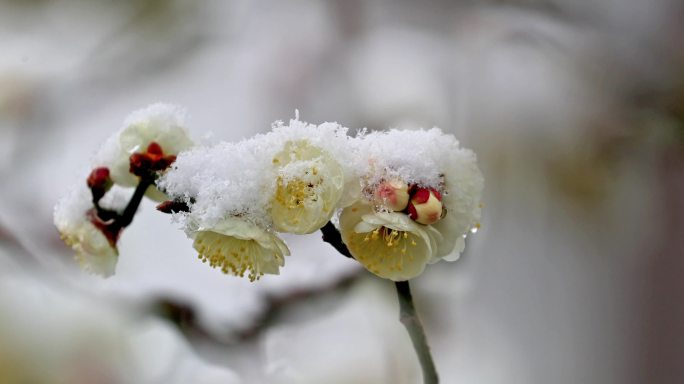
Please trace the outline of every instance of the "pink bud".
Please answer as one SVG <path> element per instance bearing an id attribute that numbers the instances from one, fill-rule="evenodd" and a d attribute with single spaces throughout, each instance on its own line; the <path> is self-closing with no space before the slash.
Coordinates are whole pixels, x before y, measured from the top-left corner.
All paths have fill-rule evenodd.
<path id="1" fill-rule="evenodd" d="M 392 211 L 403 211 L 407 206 L 409 198 L 408 189 L 408 185 L 402 181 L 398 180 L 391 180 L 389 181 L 384 181 L 379 184 L 375 192 L 375 200 L 376 204 L 383 206 Z"/>

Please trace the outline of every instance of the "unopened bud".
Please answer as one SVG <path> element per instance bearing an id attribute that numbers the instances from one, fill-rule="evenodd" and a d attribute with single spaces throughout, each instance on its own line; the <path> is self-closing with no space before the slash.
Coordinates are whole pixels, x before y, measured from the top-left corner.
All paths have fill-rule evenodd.
<path id="1" fill-rule="evenodd" d="M 388 181 L 384 181 L 379 184 L 375 192 L 375 200 L 376 204 L 383 206 L 392 211 L 403 211 L 407 206 L 409 200 L 408 187 L 406 183 L 400 180 L 392 180 Z"/>
<path id="2" fill-rule="evenodd" d="M 111 187 L 113 183 L 110 177 L 110 170 L 106 167 L 100 167 L 93 169 L 87 179 L 87 184 L 91 191 L 94 201 L 98 202 Z"/>
<path id="3" fill-rule="evenodd" d="M 162 148 L 157 142 L 151 142 L 145 152 L 140 152 L 132 154 L 129 159 L 130 163 L 130 172 L 137 176 L 146 177 L 155 172 L 162 171 L 169 167 L 176 159 L 176 155 L 169 155 L 165 156 Z"/>
<path id="4" fill-rule="evenodd" d="M 411 199 L 408 205 L 408 213 L 410 218 L 419 223 L 427 225 L 433 224 L 441 219 L 443 212 L 443 205 L 441 201 L 441 194 L 437 191 L 433 189 L 421 188 L 417 188 L 411 198 Z"/>
<path id="5" fill-rule="evenodd" d="M 99 187 L 104 188 L 106 184 L 111 182 L 110 177 L 110 170 L 106 167 L 99 167 L 92 170 L 87 180 L 87 184 L 89 188 Z"/>
<path id="6" fill-rule="evenodd" d="M 168 200 L 161 203 L 156 206 L 156 209 L 161 212 L 169 214 L 171 213 L 184 212 L 188 212 L 191 210 L 186 203 L 181 201 L 172 200 Z"/>
<path id="7" fill-rule="evenodd" d="M 161 146 L 156 142 L 152 142 L 148 145 L 146 153 L 156 160 L 157 159 L 161 158 L 163 155 L 163 150 Z"/>

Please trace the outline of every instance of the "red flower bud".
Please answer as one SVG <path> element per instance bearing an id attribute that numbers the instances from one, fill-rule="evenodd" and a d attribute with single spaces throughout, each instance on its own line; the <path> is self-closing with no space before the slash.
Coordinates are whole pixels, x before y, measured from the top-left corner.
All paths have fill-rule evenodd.
<path id="1" fill-rule="evenodd" d="M 130 172 L 137 176 L 144 177 L 148 177 L 153 173 L 167 169 L 176 159 L 175 155 L 164 156 L 163 148 L 156 142 L 153 142 L 148 145 L 146 152 L 139 152 L 135 153 L 130 156 Z"/>
<path id="2" fill-rule="evenodd" d="M 99 201 L 109 189 L 112 185 L 112 182 L 110 178 L 110 172 L 108 168 L 104 167 L 100 167 L 93 169 L 87 179 L 87 184 L 91 191 L 92 196 L 95 203 L 99 202 Z"/>
<path id="3" fill-rule="evenodd" d="M 107 183 L 111 181 L 109 177 L 111 173 L 107 167 L 99 167 L 94 169 L 93 169 L 87 179 L 87 184 L 90 189 L 97 187 L 103 188 Z"/>
<path id="4" fill-rule="evenodd" d="M 169 214 L 171 213 L 184 212 L 188 212 L 191 210 L 186 203 L 181 201 L 168 200 L 161 203 L 156 206 L 156 209 L 161 212 Z"/>
<path id="5" fill-rule="evenodd" d="M 443 206 L 441 200 L 441 194 L 434 189 L 422 188 L 416 188 L 414 190 L 407 208 L 408 215 L 413 220 L 419 223 L 427 225 L 433 224 L 441 219 L 443 212 Z"/>

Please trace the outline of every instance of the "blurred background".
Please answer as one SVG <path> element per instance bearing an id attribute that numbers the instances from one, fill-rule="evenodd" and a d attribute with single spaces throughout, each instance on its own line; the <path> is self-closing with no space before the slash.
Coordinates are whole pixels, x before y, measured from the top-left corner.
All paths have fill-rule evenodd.
<path id="1" fill-rule="evenodd" d="M 414 294 L 444 383 L 622 383 L 676 383 L 684 381 L 684 121 L 684 6 L 680 0 L 463 0 L 199 1 L 183 0 L 91 1 L 3 0 L 0 4 L 0 251 L 2 297 L 13 297 L 36 285 L 123 312 L 149 315 L 189 346 L 175 360 L 195 359 L 220 368 L 246 383 L 418 383 L 421 377 L 407 337 L 397 320 L 393 285 L 376 279 L 320 241 L 319 234 L 287 239 L 293 252 L 280 276 L 269 276 L 255 283 L 224 275 L 197 262 L 189 240 L 148 202 L 121 238 L 117 274 L 106 281 L 80 272 L 52 224 L 52 211 L 57 200 L 75 183 L 85 182 L 93 154 L 131 111 L 159 101 L 185 105 L 190 113 L 188 128 L 200 143 L 236 140 L 269 130 L 272 121 L 292 118 L 297 108 L 303 121 L 334 121 L 354 129 L 442 127 L 476 152 L 486 181 L 482 229 L 470 238 L 462 260 L 430 267 L 414 283 Z M 33 304 L 21 300 L 0 310 L 0 322 L 8 322 L 7 308 Z M 164 349 L 152 339 L 142 340 L 154 356 Z M 132 382 L 164 382 L 169 372 Z M 82 383 L 111 383 L 94 375 Z M 125 334 L 133 331 L 125 321 L 118 329 Z M 159 372 L 177 366 L 158 364 Z"/>

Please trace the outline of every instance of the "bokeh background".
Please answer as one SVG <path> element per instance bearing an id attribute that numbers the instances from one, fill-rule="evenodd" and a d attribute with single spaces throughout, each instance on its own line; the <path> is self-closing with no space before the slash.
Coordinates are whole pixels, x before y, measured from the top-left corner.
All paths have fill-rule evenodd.
<path id="1" fill-rule="evenodd" d="M 319 1 L 63 0 L 7 0 L 0 2 L 0 240 L 2 297 L 14 297 L 36 284 L 128 313 L 152 317 L 188 347 L 142 382 L 165 382 L 181 360 L 203 361 L 247 383 L 419 383 L 420 377 L 410 344 L 396 317 L 397 307 L 391 284 L 377 280 L 321 242 L 318 235 L 288 239 L 293 252 L 281 274 L 253 283 L 226 276 L 199 263 L 186 236 L 148 202 L 121 238 L 118 273 L 107 281 L 82 273 L 52 225 L 52 209 L 60 196 L 87 176 L 91 157 L 131 111 L 159 101 L 184 105 L 190 113 L 189 128 L 199 142 L 238 140 L 269 129 L 272 121 L 292 119 L 297 109 L 305 122 L 335 121 L 352 129 L 441 127 L 477 153 L 486 182 L 482 229 L 469 238 L 467 251 L 459 262 L 434 265 L 414 282 L 414 292 L 444 383 L 584 383 L 677 383 L 684 380 L 684 174 L 684 4 L 679 0 L 531 0 L 471 1 L 343 0 Z M 154 339 L 143 339 L 150 355 L 155 355 L 165 348 Z M 110 382 L 83 374 L 83 383 Z M 224 376 L 204 376 L 208 382 L 227 382 Z M 126 321 L 118 328 L 124 333 L 135 332 Z M 6 283 L 26 275 L 22 284 Z M 0 323 L 11 316 L 0 311 Z"/>

